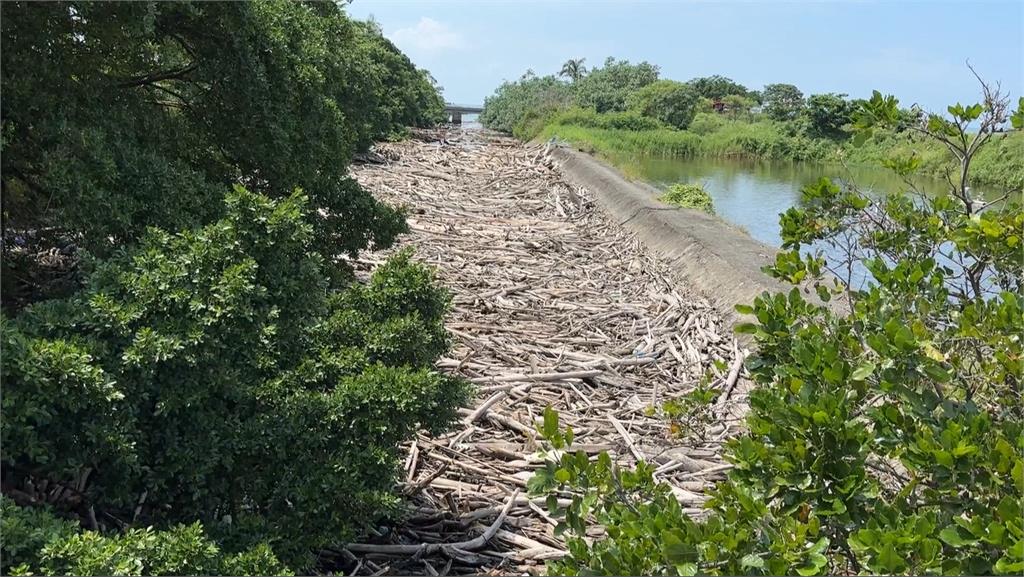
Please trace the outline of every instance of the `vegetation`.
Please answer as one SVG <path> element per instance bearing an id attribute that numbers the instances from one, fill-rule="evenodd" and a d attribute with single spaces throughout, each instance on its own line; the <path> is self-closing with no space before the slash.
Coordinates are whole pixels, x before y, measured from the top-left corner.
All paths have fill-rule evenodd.
<path id="1" fill-rule="evenodd" d="M 770 84 L 760 93 L 719 75 L 692 79 L 685 83 L 657 78 L 657 68 L 645 63 L 635 65 L 610 59 L 605 69 L 597 69 L 583 81 L 567 83 L 545 76 L 543 82 L 527 79 L 504 84 L 487 101 L 480 121 L 487 127 L 509 132 L 523 139 L 559 137 L 583 149 L 600 153 L 684 156 L 745 157 L 772 160 L 787 160 L 876 165 L 888 157 L 914 155 L 922 160 L 918 172 L 923 176 L 942 178 L 957 167 L 951 154 L 942 144 L 913 130 L 925 120 L 921 109 L 900 109 L 896 123 L 873 132 L 865 141 L 852 145 L 852 111 L 865 101 L 834 93 L 812 94 L 805 99 L 797 87 L 787 84 Z M 1020 190 L 1024 187 L 1024 133 L 1015 130 L 994 135 L 992 144 L 981 150 L 973 163 L 971 177 L 975 185 Z M 660 127 L 634 123 L 629 127 L 614 127 L 598 118 L 609 111 L 629 111 L 660 122 Z M 581 113 L 579 109 L 591 110 L 592 114 Z"/>
<path id="2" fill-rule="evenodd" d="M 697 522 L 685 515 L 667 487 L 653 482 L 652 467 L 641 462 L 634 471 L 618 469 L 605 454 L 593 461 L 571 450 L 572 429 L 560 430 L 557 415 L 549 408 L 540 431 L 557 452 L 528 484 L 535 494 L 568 489 L 574 496 L 566 509 L 549 496 L 549 509 L 569 536 L 570 556 L 549 567 L 554 574 L 1018 574 L 1024 571 L 1024 412 L 1019 402 L 1024 366 L 1021 241 L 1024 213 L 1017 196 L 980 206 L 967 187 L 975 156 L 997 139 L 1008 118 L 1018 130 L 1024 125 L 1024 98 L 1012 116 L 1002 95 L 985 86 L 981 104 L 950 106 L 950 118 L 931 114 L 917 131 L 946 147 L 960 162 L 949 196 L 931 197 L 916 192 L 873 200 L 852 186 L 839 187 L 826 179 L 805 189 L 803 202 L 781 216 L 784 249 L 768 272 L 788 283 L 812 282 L 821 301 L 844 298 L 841 308 L 808 300 L 797 287 L 787 294 L 764 294 L 738 310 L 756 319 L 738 329 L 752 334 L 759 347 L 747 365 L 757 385 L 750 398 L 747 433 L 729 442 L 727 457 L 735 465 L 708 503 L 708 517 Z M 901 122 L 897 100 L 876 95 L 856 109 L 855 124 L 862 134 Z M 875 283 L 855 291 L 825 272 L 842 276 L 855 261 L 867 266 Z M 917 157 L 887 162 L 912 185 Z M 827 263 L 812 242 L 845 247 L 845 256 Z M 606 526 L 607 538 L 590 542 L 583 538 L 591 522 Z M 709 400 L 690 403 L 696 411 Z"/>
<path id="3" fill-rule="evenodd" d="M 729 78 L 718 75 L 714 75 L 709 77 L 701 77 L 692 79 L 686 83 L 701 97 L 710 100 L 721 100 L 731 96 L 737 96 L 750 99 L 755 102 L 760 102 L 761 98 L 760 94 L 755 91 L 751 91 L 741 84 L 738 83 Z"/>
<path id="4" fill-rule="evenodd" d="M 659 200 L 679 207 L 700 210 L 714 215 L 713 199 L 700 184 L 684 184 L 680 183 L 671 186 L 660 198 Z"/>
<path id="5" fill-rule="evenodd" d="M 803 94 L 796 86 L 789 84 L 770 84 L 765 86 L 762 95 L 762 100 L 765 114 L 771 119 L 782 121 L 795 119 L 804 108 Z"/>
<path id="6" fill-rule="evenodd" d="M 584 63 L 586 58 L 581 58 L 577 59 L 568 59 L 563 65 L 559 73 L 559 76 L 568 78 L 573 82 L 577 81 L 587 74 L 587 69 Z"/>
<path id="7" fill-rule="evenodd" d="M 2 570 L 5 575 L 197 575 L 290 575 L 290 570 L 277 561 L 272 551 L 264 544 L 246 551 L 229 555 L 222 553 L 216 543 L 205 536 L 199 524 L 179 525 L 166 530 L 155 530 L 151 528 L 131 529 L 123 533 L 110 536 L 93 531 L 82 531 L 76 522 L 61 519 L 45 508 L 22 508 L 4 496 L 0 496 L 0 531 L 4 536 L 2 547 Z"/>
<path id="8" fill-rule="evenodd" d="M 697 111 L 698 97 L 697 93 L 686 84 L 669 80 L 659 80 L 642 88 L 629 96 L 629 108 L 647 117 L 656 119 L 669 126 L 679 129 L 686 129 L 692 121 Z"/>
<path id="9" fill-rule="evenodd" d="M 483 112 L 479 116 L 480 123 L 489 128 L 514 134 L 523 138 L 533 137 L 529 132 L 542 129 L 549 116 L 565 108 L 572 90 L 569 85 L 552 76 L 537 77 L 531 70 L 515 82 L 505 82 L 496 90 L 495 94 L 485 99 Z"/>
<path id="10" fill-rule="evenodd" d="M 105 2 L 2 3 L 3 231 L 2 402 L 4 570 L 80 574 L 275 573 L 312 570 L 315 552 L 350 538 L 393 509 L 397 447 L 422 427 L 437 431 L 451 422 L 468 386 L 431 370 L 448 343 L 442 322 L 450 300 L 429 271 L 401 252 L 359 284 L 339 257 L 389 245 L 406 228 L 401 211 L 377 201 L 345 174 L 353 154 L 412 125 L 428 125 L 440 117 L 444 105 L 429 75 L 417 68 L 371 25 L 350 20 L 337 4 L 273 0 L 257 3 Z"/>

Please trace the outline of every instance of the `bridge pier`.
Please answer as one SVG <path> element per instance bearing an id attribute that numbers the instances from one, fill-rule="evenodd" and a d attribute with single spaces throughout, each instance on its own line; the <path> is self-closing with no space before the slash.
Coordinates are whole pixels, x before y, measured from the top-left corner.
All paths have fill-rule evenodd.
<path id="1" fill-rule="evenodd" d="M 452 111 L 450 114 L 450 122 L 455 125 L 462 125 L 462 115 L 461 111 Z"/>

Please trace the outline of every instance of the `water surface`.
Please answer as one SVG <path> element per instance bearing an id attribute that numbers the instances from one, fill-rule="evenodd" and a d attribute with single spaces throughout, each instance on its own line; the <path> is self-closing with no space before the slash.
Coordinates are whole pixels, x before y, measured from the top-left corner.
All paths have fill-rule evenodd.
<path id="1" fill-rule="evenodd" d="M 824 177 L 855 183 L 859 188 L 874 196 L 907 190 L 907 186 L 901 179 L 890 171 L 881 168 L 789 162 L 776 162 L 714 158 L 677 159 L 654 157 L 609 157 L 611 161 L 630 177 L 646 181 L 662 189 L 676 183 L 701 183 L 712 197 L 716 213 L 722 218 L 743 228 L 752 236 L 762 242 L 777 247 L 781 245 L 779 214 L 800 203 L 801 188 Z M 915 183 L 921 191 L 930 194 L 946 194 L 949 190 L 949 185 L 939 180 L 931 179 L 916 179 Z M 973 191 L 976 197 L 985 197 L 985 191 Z"/>

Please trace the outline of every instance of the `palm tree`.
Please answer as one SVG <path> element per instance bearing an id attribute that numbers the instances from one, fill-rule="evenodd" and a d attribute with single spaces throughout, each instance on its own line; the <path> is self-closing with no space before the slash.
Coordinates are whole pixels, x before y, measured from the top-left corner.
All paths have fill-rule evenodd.
<path id="1" fill-rule="evenodd" d="M 585 58 L 580 58 L 578 59 L 570 59 L 564 63 L 559 74 L 559 76 L 570 78 L 574 83 L 581 78 L 588 72 L 585 66 L 584 67 Z"/>

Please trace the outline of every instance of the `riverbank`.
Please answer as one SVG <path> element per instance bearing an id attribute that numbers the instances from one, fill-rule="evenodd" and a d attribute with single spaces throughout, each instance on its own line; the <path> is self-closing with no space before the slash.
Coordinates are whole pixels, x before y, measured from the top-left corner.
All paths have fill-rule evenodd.
<path id="1" fill-rule="evenodd" d="M 453 309 L 446 324 L 453 337 L 453 348 L 438 366 L 476 383 L 476 400 L 462 411 L 463 427 L 443 437 L 422 437 L 408 448 L 404 488 L 413 503 L 405 519 L 379 539 L 349 547 L 347 556 L 355 573 L 434 574 L 440 572 L 542 573 L 544 560 L 563 555 L 566 549 L 540 499 L 532 501 L 524 496 L 527 480 L 541 464 L 534 426 L 546 406 L 552 405 L 576 432 L 575 446 L 592 455 L 607 449 L 616 462 L 631 467 L 640 457 L 656 466 L 658 479 L 670 484 L 686 511 L 700 516 L 707 492 L 730 466 L 720 458 L 722 443 L 737 432 L 746 389 L 741 362 L 744 354 L 721 310 L 678 279 L 671 267 L 605 209 L 591 192 L 571 184 L 551 150 L 480 131 L 418 133 L 418 139 L 379 146 L 372 162 L 352 167 L 353 176 L 377 197 L 408 207 L 410 231 L 397 248 L 414 247 L 417 259 L 437 267 L 439 280 L 453 292 Z M 681 430 L 688 436 L 678 438 L 655 408 L 692 390 L 706 374 L 722 394 L 713 408 L 713 423 L 704 431 Z M 387 255 L 367 254 L 353 264 L 365 272 Z M 423 543 L 457 545 L 413 555 Z M 491 539 L 471 542 L 489 527 Z"/>
<path id="2" fill-rule="evenodd" d="M 556 120 L 543 128 L 536 137 L 540 140 L 561 139 L 584 151 L 607 156 L 622 155 L 641 155 L 686 158 L 691 157 L 725 157 L 859 165 L 880 167 L 884 158 L 916 156 L 921 159 L 920 176 L 940 179 L 950 165 L 951 155 L 939 142 L 912 138 L 906 133 L 897 134 L 889 131 L 878 131 L 860 146 L 855 146 L 850 142 L 787 134 L 779 123 L 734 121 L 700 114 L 687 131 L 662 128 L 650 130 L 634 130 L 612 129 L 561 123 Z M 1024 187 L 1024 132 L 1016 131 L 997 135 L 977 155 L 971 166 L 974 185 L 1002 190 L 1019 190 Z"/>

